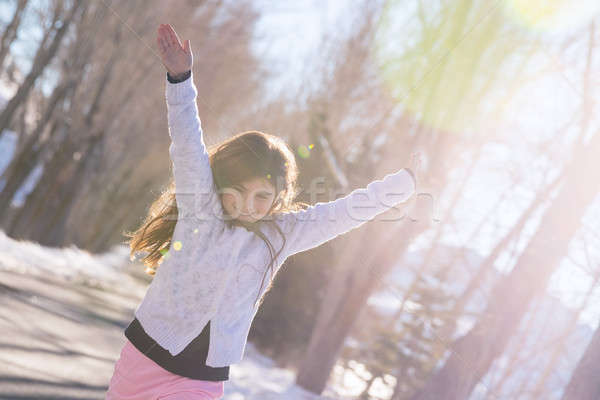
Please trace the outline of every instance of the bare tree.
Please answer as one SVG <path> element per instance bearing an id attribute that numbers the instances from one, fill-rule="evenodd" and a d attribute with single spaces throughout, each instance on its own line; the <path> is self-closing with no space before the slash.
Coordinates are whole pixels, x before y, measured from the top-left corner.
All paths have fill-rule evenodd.
<path id="1" fill-rule="evenodd" d="M 16 5 L 16 7 L 12 17 L 9 23 L 5 28 L 0 38 L 0 71 L 4 69 L 5 58 L 9 53 L 9 49 L 14 40 L 16 39 L 18 30 L 22 20 L 23 14 L 29 0 L 19 0 Z"/>
<path id="2" fill-rule="evenodd" d="M 258 15 L 252 8 L 250 2 L 239 2 L 234 5 L 216 2 L 192 3 L 173 8 L 159 2 L 155 7 L 139 7 L 140 2 L 133 1 L 106 6 L 105 2 L 92 3 L 91 12 L 76 20 L 69 44 L 58 56 L 65 67 L 59 70 L 59 83 L 45 106 L 45 111 L 33 135 L 29 135 L 5 176 L 10 182 L 0 196 L 4 205 L 9 203 L 35 165 L 43 166 L 42 176 L 21 207 L 4 207 L 4 227 L 14 237 L 26 237 L 48 245 L 58 245 L 74 242 L 91 249 L 101 250 L 122 239 L 123 224 L 138 222 L 138 218 L 131 205 L 141 213 L 154 194 L 148 189 L 168 177 L 168 155 L 165 151 L 166 128 L 155 129 L 166 122 L 163 113 L 148 113 L 149 109 L 164 108 L 164 96 L 155 94 L 164 90 L 164 84 L 145 84 L 150 80 L 161 83 L 166 77 L 154 58 L 151 45 L 156 26 L 147 21 L 168 17 L 172 21 L 186 21 L 187 28 L 177 30 L 191 39 L 198 58 L 206 61 L 197 64 L 194 71 L 199 90 L 199 105 L 207 144 L 234 131 L 232 120 L 244 118 L 252 112 L 246 104 L 254 104 L 264 73 L 262 66 L 250 47 L 253 25 Z M 144 136 L 144 142 L 131 146 Z M 164 160 L 163 167 L 156 159 Z"/>
<path id="3" fill-rule="evenodd" d="M 595 331 L 591 341 L 573 373 L 571 378 L 562 396 L 562 400 L 594 400 L 600 398 L 600 328 Z"/>
<path id="4" fill-rule="evenodd" d="M 494 317 L 479 321 L 468 333 L 454 342 L 451 347 L 452 353 L 444 364 L 432 377 L 425 387 L 410 399 L 415 400 L 423 400 L 435 398 L 460 399 L 468 398 L 475 386 L 488 370 L 494 359 L 503 352 L 510 338 L 514 333 L 533 298 L 544 290 L 550 277 L 566 254 L 569 242 L 579 228 L 581 219 L 597 194 L 600 190 L 600 165 L 594 154 L 600 143 L 600 133 L 595 133 L 586 144 L 591 112 L 586 105 L 589 100 L 590 69 L 594 45 L 594 29 L 592 24 L 590 31 L 590 37 L 587 58 L 587 65 L 583 74 L 584 100 L 584 110 L 580 134 L 573 148 L 571 161 L 567 162 L 563 172 L 564 179 L 552 204 L 544 213 L 541 222 L 508 276 L 502 279 L 495 285 L 484 314 Z M 571 187 L 579 188 L 576 198 L 572 193 Z"/>
<path id="5" fill-rule="evenodd" d="M 40 45 L 34 58 L 32 66 L 29 72 L 13 97 L 8 102 L 6 106 L 0 114 L 0 137 L 2 137 L 4 131 L 9 125 L 15 112 L 19 106 L 25 102 L 36 81 L 55 56 L 60 45 L 68 29 L 82 7 L 85 8 L 88 3 L 81 0 L 73 0 L 71 7 L 67 10 L 65 15 L 63 15 L 64 0 L 58 0 L 55 5 L 53 18 L 51 26 L 45 33 Z"/>
<path id="6" fill-rule="evenodd" d="M 9 165 L 5 170 L 2 177 L 6 182 L 0 194 L 0 216 L 6 226 L 12 215 L 10 205 L 16 191 L 20 188 L 35 166 L 43 161 L 42 156 L 52 150 L 52 144 L 56 139 L 53 135 L 60 131 L 56 128 L 48 130 L 55 115 L 55 110 L 65 102 L 72 99 L 78 86 L 82 80 L 84 68 L 89 64 L 94 46 L 94 33 L 98 30 L 98 25 L 90 25 L 87 17 L 89 8 L 84 8 L 80 19 L 76 23 L 76 40 L 71 42 L 63 60 L 60 72 L 61 80 L 55 87 L 45 105 L 45 109 L 33 132 L 29 134 L 16 150 Z M 104 7 L 95 9 L 95 13 L 91 18 L 99 18 L 104 11 Z M 86 115 L 89 120 L 93 115 L 93 109 Z M 44 132 L 50 133 L 45 139 L 41 139 Z"/>

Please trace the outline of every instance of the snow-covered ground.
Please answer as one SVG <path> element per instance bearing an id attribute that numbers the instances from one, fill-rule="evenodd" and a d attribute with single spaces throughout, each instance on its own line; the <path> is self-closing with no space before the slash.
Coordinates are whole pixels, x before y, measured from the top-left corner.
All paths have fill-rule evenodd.
<path id="1" fill-rule="evenodd" d="M 95 255 L 74 246 L 62 248 L 48 248 L 29 241 L 12 239 L 0 230 L 0 270 L 1 284 L 12 287 L 14 281 L 14 293 L 19 292 L 32 299 L 30 306 L 39 305 L 42 312 L 33 321 L 41 326 L 32 331 L 51 331 L 56 327 L 62 331 L 72 332 L 72 328 L 59 328 L 60 321 L 68 314 L 69 319 L 77 319 L 77 310 L 85 310 L 79 314 L 91 313 L 82 318 L 94 318 L 94 313 L 104 313 L 103 309 L 88 309 L 84 301 L 72 300 L 81 308 L 74 308 L 65 294 L 60 295 L 48 283 L 44 289 L 57 296 L 51 299 L 43 293 L 36 293 L 34 283 L 20 284 L 16 282 L 38 282 L 34 278 L 47 277 L 68 283 L 59 290 L 85 291 L 86 287 L 93 288 L 94 293 L 107 293 L 114 298 L 120 294 L 132 299 L 127 303 L 114 302 L 127 310 L 114 319 L 126 321 L 133 312 L 133 307 L 142 298 L 150 278 L 144 278 L 143 266 L 129 260 L 128 248 L 122 245 L 114 246 L 111 251 L 100 255 Z M 307 399 L 347 399 L 356 397 L 348 395 L 349 387 L 328 387 L 321 396 L 311 394 L 294 384 L 295 372 L 276 366 L 273 360 L 264 356 L 249 342 L 242 362 L 232 365 L 230 372 L 230 380 L 225 384 L 225 400 L 278 399 L 302 400 Z M 20 379 L 32 379 L 27 372 L 22 376 L 24 371 L 31 371 L 42 360 L 49 360 L 46 350 L 37 354 L 30 354 L 45 345 L 36 344 L 32 349 L 23 350 L 31 341 L 25 338 L 22 343 L 10 342 L 18 350 L 10 357 L 14 362 L 15 369 L 10 371 L 16 382 Z M 122 342 L 122 334 L 115 329 L 106 339 L 96 339 L 111 349 L 98 352 L 113 352 L 112 356 L 116 361 Z M 85 370 L 89 358 L 94 359 L 87 346 L 95 347 L 93 343 L 86 343 L 80 339 L 74 346 L 81 349 L 80 353 L 88 355 L 82 360 L 78 357 L 67 357 L 69 363 L 82 363 L 81 369 Z M 335 382 L 353 382 L 352 377 L 347 375 L 342 379 L 340 368 L 336 368 Z M 52 303 L 52 319 L 44 321 L 48 305 Z M 103 298 L 101 304 L 106 301 L 106 310 L 120 309 Z M 11 316 L 2 315 L 3 320 L 12 320 L 19 317 Z M 88 337 L 100 338 L 100 334 L 91 332 Z M 107 386 L 110 376 L 106 376 L 103 380 Z M 58 343 L 71 341 L 68 336 Z M 24 330 L 22 337 L 26 338 L 29 333 Z M 54 341 L 49 341 L 48 346 L 56 345 Z M 15 382 L 12 389 L 21 387 Z M 103 370 L 111 371 L 107 365 Z M 27 287 L 33 289 L 27 294 Z M 54 333 L 48 337 L 57 338 Z M 87 337 L 85 333 L 76 335 Z M 12 321 L 10 326 L 16 326 Z M 78 368 L 73 364 L 72 369 Z"/>
<path id="2" fill-rule="evenodd" d="M 0 231 L 0 250 L 3 254 L 0 258 L 0 269 L 2 270 L 34 275 L 42 275 L 51 274 L 73 283 L 90 285 L 101 288 L 109 288 L 134 294 L 141 297 L 145 290 L 133 276 L 126 274 L 128 258 L 127 248 L 123 246 L 117 246 L 110 252 L 100 255 L 94 255 L 75 246 L 60 248 L 45 247 L 33 242 L 22 240 L 15 240 L 7 236 L 4 231 Z"/>

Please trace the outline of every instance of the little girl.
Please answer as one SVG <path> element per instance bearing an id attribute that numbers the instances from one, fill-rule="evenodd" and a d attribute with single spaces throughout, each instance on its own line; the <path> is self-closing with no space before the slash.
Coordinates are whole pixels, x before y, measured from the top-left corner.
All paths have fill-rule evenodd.
<path id="1" fill-rule="evenodd" d="M 229 366 L 242 360 L 252 321 L 279 268 L 289 256 L 318 246 L 371 220 L 377 215 L 409 199 L 416 189 L 416 180 L 410 168 L 404 168 L 334 201 L 317 203 L 311 206 L 294 201 L 297 194 L 296 180 L 298 172 L 293 152 L 282 139 L 259 131 L 242 132 L 207 150 L 196 103 L 197 93 L 192 74 L 193 59 L 189 39 L 182 44 L 171 25 L 160 25 L 157 34 L 158 49 L 166 71 L 166 97 L 173 177 L 168 189 L 152 205 L 143 225 L 132 234 L 128 233 L 132 259 L 137 251 L 148 252 L 143 259 L 153 279 L 129 326 L 125 330 L 126 342 L 115 365 L 106 398 L 110 400 L 195 399 L 220 399 L 224 392 L 224 381 L 229 379 Z M 419 167 L 420 160 L 417 152 L 411 161 L 415 170 Z"/>

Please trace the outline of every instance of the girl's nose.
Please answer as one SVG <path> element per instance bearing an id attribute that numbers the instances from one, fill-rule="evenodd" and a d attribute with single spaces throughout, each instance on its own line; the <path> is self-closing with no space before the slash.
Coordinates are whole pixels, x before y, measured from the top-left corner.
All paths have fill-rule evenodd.
<path id="1" fill-rule="evenodd" d="M 248 215 L 250 214 L 249 210 L 251 209 L 250 205 L 248 201 L 244 201 L 242 205 L 243 205 L 241 212 L 243 214 Z"/>

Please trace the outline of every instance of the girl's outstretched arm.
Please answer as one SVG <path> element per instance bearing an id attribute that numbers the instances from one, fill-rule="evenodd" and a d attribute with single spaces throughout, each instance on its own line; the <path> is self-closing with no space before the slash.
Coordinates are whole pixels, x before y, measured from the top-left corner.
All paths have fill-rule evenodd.
<path id="1" fill-rule="evenodd" d="M 176 198 L 180 218 L 187 216 L 206 217 L 199 212 L 205 209 L 208 202 L 212 201 L 207 212 L 220 213 L 221 210 L 215 188 L 207 150 L 205 144 L 196 101 L 198 92 L 194 84 L 192 71 L 193 57 L 190 46 L 190 41 L 186 40 L 183 47 L 171 25 L 159 25 L 157 36 L 157 42 L 162 61 L 167 70 L 166 85 L 165 93 L 168 112 L 168 124 L 171 141 L 169 152 L 173 165 L 173 172 L 176 188 Z"/>
<path id="2" fill-rule="evenodd" d="M 416 179 L 412 169 L 404 168 L 394 173 L 387 174 L 384 178 L 370 182 L 366 187 L 355 189 L 344 197 L 328 202 L 318 202 L 303 210 L 282 214 L 283 229 L 286 234 L 286 245 L 284 250 L 286 257 L 318 246 L 369 221 L 379 214 L 409 199 L 416 190 Z"/>

